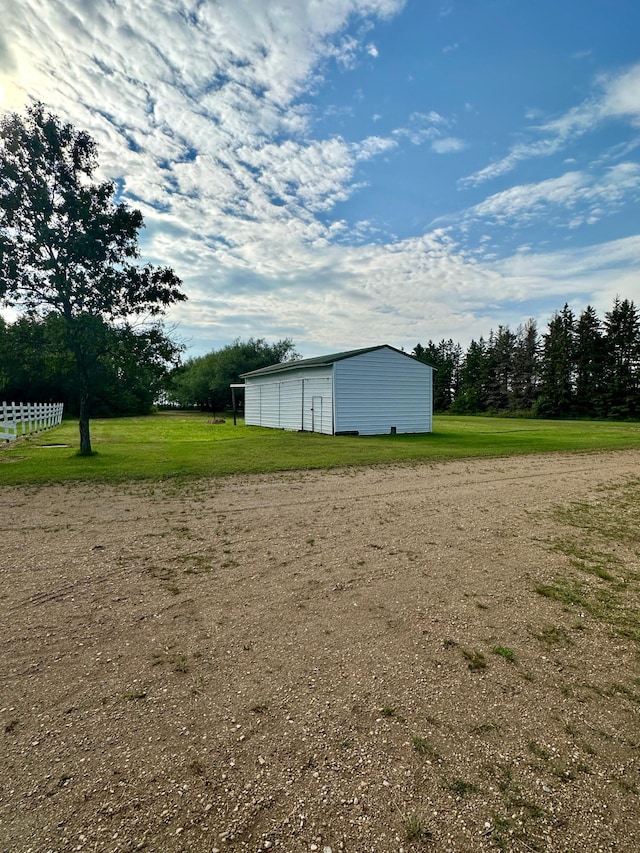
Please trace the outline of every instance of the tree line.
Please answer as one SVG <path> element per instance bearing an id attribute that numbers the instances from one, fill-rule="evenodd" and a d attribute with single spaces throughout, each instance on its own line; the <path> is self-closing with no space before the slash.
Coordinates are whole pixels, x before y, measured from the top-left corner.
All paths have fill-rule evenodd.
<path id="1" fill-rule="evenodd" d="M 412 355 L 436 368 L 434 379 L 434 410 L 441 413 L 474 414 L 484 413 L 555 418 L 591 418 L 640 419 L 640 313 L 633 301 L 616 297 L 610 310 L 600 319 L 591 305 L 577 315 L 566 305 L 554 313 L 545 332 L 539 334 L 535 320 L 531 319 L 514 331 L 502 324 L 486 338 L 471 341 L 466 351 L 451 339 L 415 346 Z"/>
<path id="2" fill-rule="evenodd" d="M 506 324 L 478 340 L 472 340 L 466 351 L 451 339 L 415 345 L 413 356 L 434 366 L 434 410 L 438 412 L 567 418 L 578 417 L 624 419 L 640 417 L 640 313 L 632 301 L 617 299 L 602 321 L 590 305 L 577 317 L 567 305 L 553 315 L 544 334 L 539 334 L 534 319 L 512 331 Z M 240 382 L 243 373 L 301 357 L 288 337 L 270 344 L 263 338 L 236 339 L 232 344 L 180 363 L 182 348 L 166 334 L 160 322 L 140 328 L 127 324 L 115 326 L 95 317 L 83 319 L 91 346 L 86 347 L 85 357 L 92 382 L 92 412 L 97 416 L 148 414 L 158 401 L 185 408 L 198 408 L 203 411 L 222 412 L 231 405 L 230 384 Z M 69 412 L 78 414 L 76 361 L 66 342 L 65 324 L 53 311 L 44 317 L 23 316 L 11 325 L 0 320 L 0 397 L 41 402 L 61 399 Z"/>
<path id="3" fill-rule="evenodd" d="M 239 339 L 217 350 L 181 361 L 183 347 L 166 334 L 161 322 L 137 328 L 129 324 L 112 325 L 96 317 L 85 320 L 86 333 L 92 340 L 85 354 L 86 368 L 91 378 L 91 410 L 94 417 L 141 415 L 150 414 L 158 403 L 220 413 L 231 406 L 230 384 L 240 382 L 243 373 L 300 357 L 289 338 L 270 343 L 261 338 Z M 67 342 L 64 321 L 54 311 L 44 317 L 23 316 L 11 324 L 0 319 L 0 398 L 10 401 L 46 402 L 64 402 L 66 413 L 79 415 L 77 364 Z"/>
<path id="4" fill-rule="evenodd" d="M 128 323 L 113 325 L 98 317 L 85 317 L 76 321 L 76 335 L 81 331 L 86 339 L 83 351 L 83 368 L 91 382 L 91 414 L 95 417 L 139 415 L 149 414 L 166 387 L 168 377 L 179 361 L 183 347 L 168 336 L 161 323 L 145 324 L 141 329 Z M 79 417 L 80 411 L 78 366 L 70 346 L 64 320 L 54 311 L 43 317 L 23 316 L 11 324 L 0 319 L 0 400 L 29 402 L 63 402 L 66 413 Z"/>
<path id="5" fill-rule="evenodd" d="M 166 384 L 166 401 L 184 408 L 196 407 L 206 411 L 220 412 L 230 407 L 231 401 L 230 384 L 241 383 L 241 374 L 279 363 L 300 358 L 291 340 L 286 338 L 270 344 L 263 338 L 251 338 L 246 341 L 236 339 L 233 343 L 198 357 L 190 358 L 172 371 Z"/>

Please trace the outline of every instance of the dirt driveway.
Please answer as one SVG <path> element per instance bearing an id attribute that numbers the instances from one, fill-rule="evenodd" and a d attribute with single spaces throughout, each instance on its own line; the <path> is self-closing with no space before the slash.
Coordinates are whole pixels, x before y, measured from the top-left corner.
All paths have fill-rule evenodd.
<path id="1" fill-rule="evenodd" d="M 555 455 L 248 477 L 180 485 L 76 486 L 0 489 L 2 587 L 0 594 L 0 850 L 13 853 L 56 851 L 321 851 L 544 851 L 556 853 L 640 850 L 640 674 L 636 622 L 639 604 L 640 450 L 607 454 Z"/>

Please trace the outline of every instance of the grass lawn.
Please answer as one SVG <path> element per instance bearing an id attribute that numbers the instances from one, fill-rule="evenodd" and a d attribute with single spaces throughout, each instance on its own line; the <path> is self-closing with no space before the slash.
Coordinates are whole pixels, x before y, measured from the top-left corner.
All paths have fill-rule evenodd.
<path id="1" fill-rule="evenodd" d="M 225 424 L 212 424 L 210 416 L 192 413 L 162 413 L 148 417 L 92 420 L 92 442 L 96 455 L 86 458 L 78 456 L 78 423 L 65 420 L 59 428 L 0 447 L 0 485 L 72 481 L 115 482 L 130 479 L 162 479 L 172 477 L 212 477 L 240 473 L 253 473 L 381 463 L 557 452 L 582 452 L 640 448 L 640 424 L 587 421 L 556 421 L 442 416 L 434 418 L 434 432 L 426 435 L 344 436 L 336 437 L 244 426 L 241 420 L 235 427 L 230 419 Z"/>

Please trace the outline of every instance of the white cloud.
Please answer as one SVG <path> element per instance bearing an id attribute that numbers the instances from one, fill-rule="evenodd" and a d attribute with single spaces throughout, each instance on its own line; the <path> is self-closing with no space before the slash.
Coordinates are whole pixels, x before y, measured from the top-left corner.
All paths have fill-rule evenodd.
<path id="1" fill-rule="evenodd" d="M 608 301 L 610 294 L 615 294 L 617 283 L 632 276 L 640 255 L 640 235 L 586 247 L 560 251 L 512 256 L 493 263 L 491 269 L 505 279 L 531 287 L 533 292 L 539 295 L 545 292 L 552 294 L 558 292 L 558 282 L 562 283 L 563 293 L 582 293 L 591 289 L 598 296 L 604 294 Z"/>
<path id="2" fill-rule="evenodd" d="M 605 79 L 605 93 L 601 103 L 602 117 L 622 117 L 630 119 L 637 127 L 640 122 L 640 64 L 634 66 L 624 73 L 618 76 Z"/>
<path id="3" fill-rule="evenodd" d="M 439 139 L 433 141 L 431 147 L 435 152 L 440 154 L 455 153 L 463 151 L 467 146 L 463 140 L 453 137 L 448 137 Z"/>
<path id="4" fill-rule="evenodd" d="M 337 139 L 307 141 L 308 114 L 297 98 L 311 85 L 316 85 L 323 61 L 331 57 L 346 64 L 361 50 L 372 49 L 342 31 L 352 16 L 390 16 L 399 10 L 405 0 L 331 0 L 325 3 L 279 0 L 225 0 L 221 3 L 159 4 L 145 0 L 134 5 L 96 0 L 88 9 L 82 0 L 67 0 L 41 8 L 34 0 L 24 0 L 29 9 L 11 7 L 7 25 L 16 56 L 21 56 L 16 81 L 29 80 L 29 92 L 92 133 L 99 141 L 102 169 L 110 177 L 123 179 L 125 192 L 143 206 L 160 206 L 197 230 L 205 221 L 211 230 L 237 231 L 229 217 L 262 221 L 298 216 L 308 220 L 310 211 L 324 210 L 349 196 L 357 185 L 353 181 L 356 164 L 391 148 L 397 143 L 372 137 L 349 145 Z M 246 233 L 246 224 L 238 223 L 238 232 Z M 131 145 L 122 147 L 127 136 Z"/>
<path id="5" fill-rule="evenodd" d="M 398 138 L 403 137 L 407 137 L 414 145 L 420 145 L 427 141 L 441 136 L 444 128 L 448 127 L 450 122 L 437 112 L 433 110 L 427 113 L 419 112 L 413 112 L 409 117 L 408 126 L 395 129 L 392 135 Z"/>
<path id="6" fill-rule="evenodd" d="M 493 195 L 466 211 L 465 219 L 483 219 L 501 225 L 520 226 L 550 215 L 549 211 L 554 207 L 561 211 L 556 214 L 558 223 L 574 228 L 584 223 L 593 224 L 605 215 L 614 211 L 626 200 L 637 197 L 640 192 L 640 165 L 635 163 L 621 163 L 606 170 L 604 174 L 597 176 L 584 172 L 576 171 L 568 172 L 559 177 L 540 182 L 515 186 Z M 563 219 L 568 211 L 576 211 L 570 220 Z"/>
<path id="7" fill-rule="evenodd" d="M 474 186 L 512 171 L 520 162 L 537 157 L 549 156 L 563 149 L 573 140 L 596 129 L 604 121 L 615 119 L 628 121 L 634 126 L 640 126 L 640 63 L 621 73 L 600 78 L 597 82 L 598 92 L 580 105 L 569 110 L 559 118 L 545 122 L 532 130 L 543 135 L 542 139 L 516 144 L 506 156 L 461 181 L 461 186 Z"/>
<path id="8" fill-rule="evenodd" d="M 224 337 L 230 327 L 243 334 L 239 321 L 250 319 L 252 332 L 272 339 L 288 333 L 305 342 L 304 354 L 383 342 L 409 347 L 437 334 L 465 343 L 502 323 L 515 327 L 531 315 L 531 309 L 523 306 L 552 299 L 558 308 L 558 296 L 584 304 L 592 303 L 600 313 L 609 310 L 615 294 L 632 292 L 640 258 L 640 236 L 580 249 L 542 253 L 522 248 L 509 257 L 491 260 L 487 254 L 479 260 L 462 251 L 443 230 L 394 243 L 341 246 L 326 242 L 320 252 L 309 245 L 305 251 L 286 229 L 270 236 L 278 240 L 277 249 L 283 260 L 269 269 L 256 267 L 252 247 L 245 245 L 233 259 L 235 279 L 226 268 L 223 278 L 233 283 L 225 291 L 211 293 L 205 280 L 198 300 L 176 310 L 186 328 L 193 324 L 195 331 L 206 322 L 211 336 L 204 348 L 212 348 L 216 336 Z M 543 308 L 535 319 L 543 326 L 550 316 Z M 250 278 L 260 276 L 264 291 L 260 292 Z M 211 264 L 220 264 L 223 256 L 211 256 Z M 266 287 L 265 276 L 278 285 Z M 216 269 L 208 265 L 209 275 Z"/>

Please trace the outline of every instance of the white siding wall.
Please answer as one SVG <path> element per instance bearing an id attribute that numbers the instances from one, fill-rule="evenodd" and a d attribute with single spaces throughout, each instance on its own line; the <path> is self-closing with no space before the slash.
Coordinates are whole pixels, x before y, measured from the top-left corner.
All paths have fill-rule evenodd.
<path id="1" fill-rule="evenodd" d="M 362 435 L 388 434 L 394 426 L 398 433 L 423 433 L 432 431 L 432 385 L 433 369 L 427 365 L 393 350 L 383 348 L 336 362 L 334 366 L 334 388 L 336 401 L 335 418 L 335 429 L 336 433 L 356 431 Z"/>
<path id="2" fill-rule="evenodd" d="M 288 379 L 282 378 L 275 383 L 278 389 L 278 393 L 280 402 L 280 418 L 276 427 L 291 430 L 300 430 L 302 427 L 302 379 L 298 377 Z"/>
<path id="3" fill-rule="evenodd" d="M 333 434 L 333 409 L 331 367 L 325 368 L 286 371 L 271 375 L 245 378 L 245 424 L 284 429 L 313 431 Z"/>
<path id="4" fill-rule="evenodd" d="M 322 374 L 314 375 L 307 375 L 304 380 L 304 422 L 303 427 L 305 431 L 311 431 L 328 434 L 333 434 L 333 393 L 332 380 L 329 367 L 327 376 L 327 370 L 323 370 Z M 311 374 L 311 370 L 306 373 Z"/>

